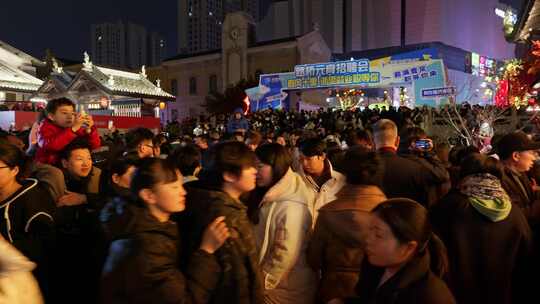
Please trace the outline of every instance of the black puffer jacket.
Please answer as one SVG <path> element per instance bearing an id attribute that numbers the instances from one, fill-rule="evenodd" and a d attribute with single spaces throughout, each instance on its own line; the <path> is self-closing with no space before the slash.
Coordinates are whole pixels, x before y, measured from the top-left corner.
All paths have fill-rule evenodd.
<path id="1" fill-rule="evenodd" d="M 117 304 L 126 303 L 134 304 L 141 303 L 207 303 L 210 295 L 217 283 L 218 278 L 215 274 L 220 272 L 220 268 L 213 255 L 208 254 L 201 250 L 195 251 L 191 256 L 186 273 L 182 273 L 179 268 L 179 239 L 177 227 L 173 222 L 161 223 L 144 208 L 135 206 L 135 202 L 128 202 L 118 199 L 110 203 L 102 210 L 101 219 L 107 236 L 112 239 L 108 257 L 103 270 L 102 283 L 102 303 L 113 303 Z"/>
<path id="2" fill-rule="evenodd" d="M 0 234 L 9 242 L 31 260 L 38 265 L 34 272 L 44 296 L 49 300 L 49 293 L 51 288 L 51 261 L 52 251 L 54 247 L 55 239 L 54 227 L 55 205 L 48 191 L 35 179 L 28 179 L 21 183 L 22 187 L 5 200 L 0 202 L 0 210 L 2 217 L 0 221 Z"/>
<path id="3" fill-rule="evenodd" d="M 363 303 L 378 304 L 455 304 L 456 302 L 452 294 L 444 282 L 430 271 L 430 263 L 429 252 L 422 255 L 415 257 L 399 270 L 395 275 L 390 278 L 380 286 L 378 286 L 384 272 L 384 268 L 375 267 L 370 265 L 367 261 L 364 262 L 360 278 L 361 278 L 357 285 L 358 298 L 348 299 L 344 303 L 351 304 L 359 304 Z"/>
<path id="4" fill-rule="evenodd" d="M 187 233 L 182 235 L 183 247 L 187 254 L 191 254 L 197 247 L 201 240 L 202 234 L 206 226 L 219 216 L 225 216 L 225 221 L 232 235 L 215 254 L 221 266 L 221 272 L 214 275 L 219 278 L 219 283 L 211 299 L 211 303 L 226 303 L 247 304 L 262 303 L 263 293 L 262 281 L 257 259 L 257 251 L 254 237 L 253 228 L 247 216 L 247 207 L 224 192 L 208 189 L 200 181 L 189 183 L 186 187 L 188 193 L 187 198 L 186 211 L 182 212 L 181 229 Z"/>

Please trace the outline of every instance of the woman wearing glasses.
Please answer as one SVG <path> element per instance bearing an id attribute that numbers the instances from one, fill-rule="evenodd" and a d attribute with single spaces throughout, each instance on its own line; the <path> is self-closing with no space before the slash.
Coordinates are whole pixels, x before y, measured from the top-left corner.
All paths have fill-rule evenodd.
<path id="1" fill-rule="evenodd" d="M 34 272 L 46 296 L 48 289 L 46 285 L 47 279 L 47 258 L 54 229 L 53 215 L 55 207 L 54 203 L 49 193 L 37 180 L 25 178 L 28 164 L 26 157 L 20 149 L 6 142 L 0 142 L 0 211 L 3 216 L 0 220 L 0 232 L 3 237 L 37 265 Z"/>

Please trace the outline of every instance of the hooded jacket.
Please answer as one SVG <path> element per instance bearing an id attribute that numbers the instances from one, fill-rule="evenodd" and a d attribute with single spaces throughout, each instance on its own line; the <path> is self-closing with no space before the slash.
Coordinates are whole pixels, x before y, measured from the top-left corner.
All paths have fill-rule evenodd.
<path id="1" fill-rule="evenodd" d="M 199 250 L 193 254 L 189 263 L 188 271 L 184 274 L 179 270 L 179 237 L 177 227 L 173 222 L 160 222 L 148 212 L 146 208 L 135 206 L 135 202 L 129 202 L 118 199 L 110 203 L 102 210 L 101 219 L 106 234 L 112 242 L 110 246 L 109 253 L 103 269 L 102 284 L 102 303 L 128 304 L 147 303 L 207 303 L 213 289 L 216 285 L 218 278 L 215 274 L 221 271 L 214 256 Z"/>
<path id="2" fill-rule="evenodd" d="M 364 260 L 364 252 L 363 248 L 365 237 L 369 230 L 369 219 L 371 210 L 387 198 L 377 186 L 363 186 L 346 184 L 337 195 L 337 199 L 327 204 L 319 210 L 319 215 L 308 251 L 308 261 L 314 269 L 321 272 L 321 281 L 319 291 L 320 298 L 325 303 L 333 299 L 354 296 L 355 288 L 359 278 L 362 261 Z"/>
<path id="3" fill-rule="evenodd" d="M 285 175 L 272 187 L 267 191 L 260 205 L 260 221 L 255 228 L 255 233 L 259 255 L 259 261 L 263 273 L 265 289 L 265 295 L 278 303 L 297 303 L 298 299 L 302 299 L 307 303 L 313 302 L 316 288 L 316 280 L 315 273 L 308 265 L 306 259 L 306 252 L 312 225 L 312 220 L 309 208 L 309 190 L 300 176 L 289 169 Z"/>
<path id="4" fill-rule="evenodd" d="M 453 189 L 432 210 L 430 216 L 435 229 L 447 247 L 450 267 L 449 276 L 449 285 L 459 303 L 491 303 L 495 304 L 512 303 L 523 303 L 516 300 L 516 296 L 520 296 L 517 292 L 521 279 L 526 280 L 528 276 L 523 274 L 525 270 L 523 266 L 527 263 L 528 254 L 531 246 L 531 235 L 529 227 L 525 218 L 517 206 L 513 204 L 509 213 L 502 209 L 498 212 L 503 218 L 497 221 L 489 214 L 484 214 L 471 205 L 471 198 Z"/>
<path id="5" fill-rule="evenodd" d="M 210 303 L 227 303 L 250 304 L 263 302 L 263 284 L 258 261 L 258 254 L 252 225 L 247 216 L 247 207 L 239 201 L 232 198 L 225 192 L 210 188 L 201 181 L 195 181 L 186 184 L 187 193 L 186 202 L 186 209 L 182 214 L 180 218 L 184 255 L 189 255 L 197 249 L 200 243 L 204 229 L 216 218 L 220 216 L 225 216 L 225 222 L 232 236 L 214 253 L 221 267 L 220 271 L 213 275 L 219 279 L 218 285 L 212 295 Z M 185 269 L 190 265 L 184 265 Z"/>
<path id="6" fill-rule="evenodd" d="M 50 281 L 49 274 L 52 245 L 54 241 L 55 233 L 55 223 L 54 218 L 55 210 L 55 206 L 48 191 L 39 184 L 37 180 L 33 179 L 27 179 L 22 183 L 22 187 L 5 200 L 0 203 L 0 213 L 3 217 L 0 221 L 0 232 L 4 239 L 10 243 L 32 261 L 36 263 L 38 267 L 33 271 L 44 293 L 48 293 Z"/>

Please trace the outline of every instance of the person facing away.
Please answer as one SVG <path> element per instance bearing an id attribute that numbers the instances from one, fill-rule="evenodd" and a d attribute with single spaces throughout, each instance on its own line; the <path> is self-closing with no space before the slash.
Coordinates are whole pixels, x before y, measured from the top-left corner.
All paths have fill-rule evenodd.
<path id="1" fill-rule="evenodd" d="M 426 189 L 439 185 L 450 177 L 447 174 L 443 176 L 439 176 L 430 170 L 426 169 L 423 165 L 413 160 L 402 157 L 397 154 L 400 140 L 397 127 L 393 121 L 386 119 L 380 119 L 374 126 L 373 131 L 375 147 L 380 156 L 383 161 L 385 169 L 383 177 L 383 191 L 389 198 L 404 197 L 417 201 L 423 205 L 427 206 L 428 202 Z"/>
<path id="2" fill-rule="evenodd" d="M 207 303 L 220 278 L 214 274 L 220 273 L 220 266 L 214 253 L 230 235 L 222 217 L 214 219 L 204 231 L 201 242 L 189 257 L 188 268 L 184 273 L 179 268 L 179 234 L 176 224 L 170 220 L 171 214 L 183 211 L 185 207 L 185 191 L 182 185 L 182 177 L 178 170 L 163 160 L 155 158 L 141 160 L 131 183 L 131 189 L 134 199 L 119 198 L 109 203 L 102 211 L 101 220 L 106 234 L 112 242 L 110 246 L 109 253 L 103 269 L 101 295 L 103 304 L 138 303 Z"/>
<path id="3" fill-rule="evenodd" d="M 463 160 L 461 164 L 460 181 L 457 187 L 444 197 L 432 210 L 430 215 L 435 228 L 448 248 L 449 264 L 449 285 L 459 303 L 522 303 L 518 300 L 520 280 L 527 279 L 523 268 L 527 263 L 532 240 L 529 226 L 519 207 L 513 205 L 506 191 L 502 188 L 503 166 L 497 159 L 478 153 L 473 153 Z"/>
<path id="4" fill-rule="evenodd" d="M 454 304 L 456 301 L 447 286 L 441 278 L 446 272 L 448 265 L 444 244 L 432 231 L 428 216 L 428 212 L 423 206 L 416 202 L 405 198 L 395 198 L 382 202 L 372 211 L 371 226 L 366 242 L 365 248 L 367 259 L 363 265 L 357 288 L 357 297 L 346 299 L 345 303 L 410 304 Z"/>
<path id="5" fill-rule="evenodd" d="M 207 159 L 199 176 L 200 180 L 189 183 L 186 210 L 180 219 L 184 252 L 188 255 L 194 252 L 200 242 L 204 228 L 216 217 L 225 216 L 225 221 L 231 233 L 231 238 L 216 253 L 221 269 L 214 275 L 219 278 L 218 286 L 211 296 L 210 303 L 237 303 L 242 304 L 263 303 L 263 282 L 258 263 L 258 255 L 253 228 L 248 218 L 246 205 L 240 201 L 240 196 L 253 190 L 256 185 L 256 156 L 243 142 L 230 141 L 217 144 L 210 149 Z"/>
<path id="6" fill-rule="evenodd" d="M 85 138 L 89 143 L 91 150 L 99 148 L 101 143 L 97 129 L 94 124 L 92 116 L 82 113 L 75 113 L 75 104 L 70 100 L 66 98 L 61 98 L 48 101 L 46 108 L 46 117 L 41 124 L 37 135 L 38 139 L 38 147 L 36 153 L 36 161 L 47 164 L 58 165 L 58 160 L 59 152 L 64 149 L 67 145 L 77 138 Z"/>
<path id="7" fill-rule="evenodd" d="M 258 260 L 263 274 L 265 303 L 297 303 L 299 299 L 306 303 L 314 303 L 317 282 L 315 272 L 308 266 L 305 254 L 311 232 L 312 220 L 309 204 L 311 195 L 309 190 L 300 176 L 291 170 L 292 158 L 286 147 L 276 143 L 262 145 L 255 150 L 258 162 L 256 197 L 255 202 L 258 206 L 258 222 L 255 227 L 255 236 L 259 253 Z"/>
<path id="8" fill-rule="evenodd" d="M 381 183 L 383 170 L 381 161 L 377 154 L 362 147 L 354 147 L 346 152 L 343 165 L 347 183 L 336 195 L 337 199 L 319 209 L 319 215 L 307 253 L 308 261 L 313 268 L 321 274 L 321 280 L 319 288 L 319 298 L 324 304 L 334 299 L 355 296 L 355 287 L 359 278 L 361 266 L 365 256 L 364 244 L 370 228 L 370 211 L 387 198 L 379 187 Z"/>
<path id="9" fill-rule="evenodd" d="M 303 178 L 306 184 L 311 191 L 314 198 L 309 207 L 313 217 L 313 224 L 315 224 L 318 214 L 318 210 L 326 204 L 336 198 L 336 194 L 345 185 L 345 177 L 341 173 L 334 170 L 330 161 L 328 160 L 326 152 L 327 146 L 323 140 L 316 138 L 311 138 L 301 142 L 299 146 L 299 156 L 300 164 L 299 173 Z"/>
<path id="10" fill-rule="evenodd" d="M 401 132 L 403 141 L 400 142 L 399 155 L 410 160 L 414 161 L 422 166 L 424 171 L 430 172 L 438 182 L 432 184 L 425 190 L 426 194 L 423 200 L 428 208 L 431 206 L 446 194 L 451 187 L 449 173 L 446 167 L 434 152 L 434 145 L 432 140 L 428 137 L 426 132 L 421 127 L 409 127 Z"/>

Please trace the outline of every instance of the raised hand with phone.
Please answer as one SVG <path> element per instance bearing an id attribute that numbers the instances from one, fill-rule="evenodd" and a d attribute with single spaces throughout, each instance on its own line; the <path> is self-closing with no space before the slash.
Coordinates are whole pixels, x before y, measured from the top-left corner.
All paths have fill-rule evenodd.
<path id="1" fill-rule="evenodd" d="M 67 98 L 61 98 L 48 101 L 46 109 L 46 118 L 42 123 L 37 133 L 38 141 L 38 148 L 36 152 L 36 160 L 39 162 L 54 165 L 58 164 L 58 153 L 76 138 L 82 137 L 87 140 L 92 150 L 96 149 L 100 147 L 100 138 L 91 116 L 82 111 L 77 113 L 75 109 L 75 103 Z"/>

